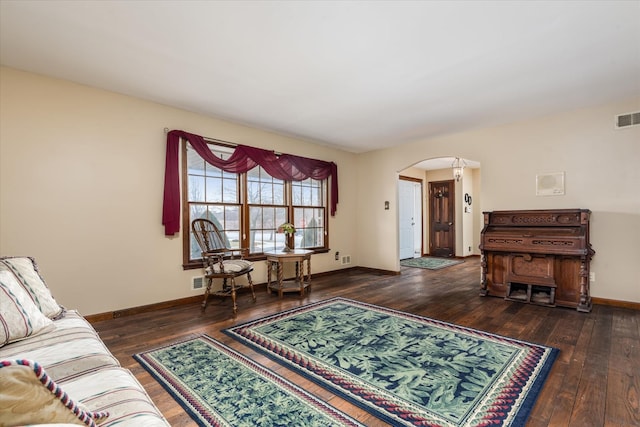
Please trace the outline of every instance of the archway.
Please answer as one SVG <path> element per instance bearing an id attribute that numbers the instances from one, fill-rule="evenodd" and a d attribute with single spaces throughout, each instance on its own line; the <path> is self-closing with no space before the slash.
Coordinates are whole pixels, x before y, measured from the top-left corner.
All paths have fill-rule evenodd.
<path id="1" fill-rule="evenodd" d="M 454 177 L 452 167 L 456 157 L 450 156 L 422 160 L 400 171 L 398 176 L 403 179 L 419 180 L 423 188 L 422 207 L 423 214 L 420 223 L 422 234 L 421 239 L 422 255 L 431 255 L 434 247 L 431 237 L 433 229 L 429 203 L 430 197 L 435 196 L 428 193 L 429 183 L 436 182 L 451 182 L 454 189 L 452 198 L 454 213 L 452 224 L 452 233 L 455 237 L 453 250 L 452 254 L 457 257 L 464 257 L 480 254 L 478 248 L 483 221 L 480 205 L 480 163 L 474 160 L 462 158 L 464 165 L 461 175 L 457 181 Z M 399 190 L 398 195 L 399 199 L 398 206 L 403 203 L 401 199 L 402 195 Z M 400 229 L 402 224 L 398 223 L 399 240 L 401 238 Z M 404 245 L 401 241 L 399 246 Z M 403 220 L 399 216 L 399 221 Z"/>

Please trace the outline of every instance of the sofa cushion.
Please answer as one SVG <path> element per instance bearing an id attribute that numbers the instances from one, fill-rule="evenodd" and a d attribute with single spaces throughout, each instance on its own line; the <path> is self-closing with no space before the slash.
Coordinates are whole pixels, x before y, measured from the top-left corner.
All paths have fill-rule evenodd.
<path id="1" fill-rule="evenodd" d="M 65 381 L 91 371 L 107 367 L 120 366 L 119 362 L 109 351 L 91 325 L 76 310 L 68 310 L 63 318 L 53 321 L 53 328 L 44 334 L 22 340 L 0 348 L 0 359 L 26 359 L 35 360 L 46 369 L 48 374 L 57 382 Z"/>
<path id="2" fill-rule="evenodd" d="M 82 405 L 94 411 L 107 411 L 110 415 L 105 422 L 101 423 L 99 427 L 119 427 L 123 426 L 144 427 L 166 427 L 170 425 L 161 414 L 144 389 L 129 370 L 118 367 L 113 367 L 98 370 L 59 384 L 69 393 L 76 398 Z"/>
<path id="3" fill-rule="evenodd" d="M 37 265 L 34 259 L 30 257 L 0 257 L 0 271 L 7 271 L 14 275 L 16 279 L 26 291 L 32 300 L 45 316 L 53 319 L 60 315 L 64 309 L 56 302 L 47 286 L 39 273 Z"/>
<path id="4" fill-rule="evenodd" d="M 87 410 L 79 404 L 48 376 L 44 369 L 35 362 L 27 360 L 2 360 L 0 364 L 0 382 L 3 386 L 0 390 L 0 425 L 7 426 L 13 426 L 40 423 L 68 423 L 96 427 L 96 421 L 103 421 L 109 414 L 105 412 L 92 412 Z"/>
<path id="5" fill-rule="evenodd" d="M 29 427 L 73 427 L 77 426 L 77 424 L 67 423 L 47 423 L 45 424 L 30 424 Z"/>
<path id="6" fill-rule="evenodd" d="M 43 314 L 30 298 L 11 272 L 0 270 L 0 348 L 6 344 L 27 338 L 53 328 L 53 322 Z"/>

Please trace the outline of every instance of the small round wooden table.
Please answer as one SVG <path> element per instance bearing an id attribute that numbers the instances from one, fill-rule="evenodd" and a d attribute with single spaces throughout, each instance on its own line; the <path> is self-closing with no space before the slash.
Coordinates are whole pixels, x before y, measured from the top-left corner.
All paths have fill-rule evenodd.
<path id="1" fill-rule="evenodd" d="M 311 267 L 310 265 L 312 250 L 294 249 L 289 252 L 275 251 L 269 251 L 265 252 L 268 268 L 267 293 L 277 289 L 279 298 L 282 298 L 284 292 L 299 292 L 302 297 L 306 288 L 310 288 L 311 284 Z M 295 262 L 295 278 L 290 280 L 285 280 L 283 276 L 283 264 L 287 262 Z M 272 269 L 275 267 L 277 271 L 276 281 L 272 283 Z M 306 275 L 303 267 L 306 260 Z"/>

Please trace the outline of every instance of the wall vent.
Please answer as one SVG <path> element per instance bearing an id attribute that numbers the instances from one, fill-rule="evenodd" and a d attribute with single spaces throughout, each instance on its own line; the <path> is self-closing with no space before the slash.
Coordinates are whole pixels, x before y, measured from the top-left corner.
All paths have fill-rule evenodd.
<path id="1" fill-rule="evenodd" d="M 351 263 L 350 256 L 351 255 L 347 255 L 342 257 L 341 262 L 342 265 L 350 264 Z"/>
<path id="2" fill-rule="evenodd" d="M 615 129 L 621 129 L 640 125 L 640 112 L 629 113 L 623 114 L 616 116 L 615 125 Z"/>
<path id="3" fill-rule="evenodd" d="M 192 281 L 191 286 L 192 290 L 196 290 L 203 289 L 204 287 L 204 276 L 195 276 L 197 277 L 192 277 Z"/>

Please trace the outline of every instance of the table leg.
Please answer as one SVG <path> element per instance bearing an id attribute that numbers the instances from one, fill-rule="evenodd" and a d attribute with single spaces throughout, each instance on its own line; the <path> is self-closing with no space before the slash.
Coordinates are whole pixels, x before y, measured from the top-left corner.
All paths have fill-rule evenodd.
<path id="1" fill-rule="evenodd" d="M 283 263 L 280 261 L 278 261 L 277 268 L 278 291 L 279 298 L 283 299 Z"/>
<path id="2" fill-rule="evenodd" d="M 296 276 L 296 280 L 299 286 L 300 297 L 304 295 L 304 261 L 298 262 L 297 260 L 295 264 Z"/>
<path id="3" fill-rule="evenodd" d="M 309 255 L 309 257 L 307 260 L 307 276 L 308 292 L 312 291 L 311 290 L 311 268 L 310 264 L 311 258 Z"/>

